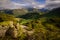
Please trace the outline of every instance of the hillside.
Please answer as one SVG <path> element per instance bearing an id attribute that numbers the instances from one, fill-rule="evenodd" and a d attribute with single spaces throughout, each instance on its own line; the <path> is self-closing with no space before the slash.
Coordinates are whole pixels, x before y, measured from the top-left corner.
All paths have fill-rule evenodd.
<path id="1" fill-rule="evenodd" d="M 19 17 L 25 19 L 39 19 L 40 18 L 40 14 L 37 12 L 30 12 L 32 13 L 28 13 L 24 15 L 18 16 Z"/>
<path id="2" fill-rule="evenodd" d="M 22 10 L 18 9 L 20 10 L 16 9 L 12 11 L 15 13 L 10 15 L 11 11 L 8 11 L 6 14 L 6 10 L 4 13 L 4 11 L 0 12 L 0 35 L 1 33 L 0 38 L 1 40 L 60 40 L 60 15 L 59 17 L 60 10 L 59 12 L 60 9 L 59 8 L 55 8 L 57 9 L 54 9 L 46 13 L 47 12 L 36 12 L 38 11 L 34 12 L 36 11 L 30 12 L 28 10 L 28 13 L 25 9 L 24 12 L 22 8 Z M 17 15 L 17 19 L 16 17 Z M 7 15 L 7 13 L 8 13 L 8 14 Z M 14 15 L 15 15 L 15 16 L 14 17 Z M 5 32 L 2 32 L 3 31 Z M 2 37 L 3 38 L 1 38 L 1 37 Z"/>
<path id="3" fill-rule="evenodd" d="M 60 17 L 60 8 L 57 8 L 53 9 L 47 13 L 43 15 L 40 16 L 45 17 Z"/>
<path id="4" fill-rule="evenodd" d="M 12 15 L 7 14 L 3 13 L 0 13 L 0 22 L 7 21 L 14 21 L 14 18 L 16 18 Z"/>

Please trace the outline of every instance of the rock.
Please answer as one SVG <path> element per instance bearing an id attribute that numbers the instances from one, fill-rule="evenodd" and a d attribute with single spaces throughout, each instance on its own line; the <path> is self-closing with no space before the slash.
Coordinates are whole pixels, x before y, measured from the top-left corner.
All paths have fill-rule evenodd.
<path id="1" fill-rule="evenodd" d="M 12 33 L 11 31 L 11 35 L 13 38 L 17 38 L 18 33 L 17 29 L 13 28 Z"/>
<path id="2" fill-rule="evenodd" d="M 13 25 L 16 27 L 14 28 L 19 29 L 20 24 L 18 23 L 17 23 Z"/>
<path id="3" fill-rule="evenodd" d="M 34 32 L 34 30 L 30 30 L 32 31 L 27 31 L 28 35 L 32 35 Z"/>
<path id="4" fill-rule="evenodd" d="M 6 30 L 1 29 L 0 32 L 0 37 L 5 37 Z"/>
<path id="5" fill-rule="evenodd" d="M 13 28 L 11 27 L 10 26 L 6 33 L 6 35 L 10 36 L 14 38 L 17 38 L 18 32 L 16 28 L 14 26 Z"/>
<path id="6" fill-rule="evenodd" d="M 20 25 L 21 28 L 26 29 L 27 27 L 28 26 Z"/>
<path id="7" fill-rule="evenodd" d="M 8 27 L 5 26 L 5 27 L 0 26 L 0 37 L 5 37 L 5 34 L 8 28 Z"/>

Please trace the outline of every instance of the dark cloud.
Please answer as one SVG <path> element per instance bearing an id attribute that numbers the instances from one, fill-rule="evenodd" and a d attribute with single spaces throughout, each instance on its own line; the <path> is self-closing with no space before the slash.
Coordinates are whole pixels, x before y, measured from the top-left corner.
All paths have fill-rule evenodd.
<path id="1" fill-rule="evenodd" d="M 60 0 L 46 0 L 46 7 L 47 9 L 51 9 L 55 8 L 60 7 Z"/>

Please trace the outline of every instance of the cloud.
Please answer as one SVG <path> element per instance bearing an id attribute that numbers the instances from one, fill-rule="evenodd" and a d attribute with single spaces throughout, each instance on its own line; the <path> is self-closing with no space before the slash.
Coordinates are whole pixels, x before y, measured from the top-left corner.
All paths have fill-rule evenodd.
<path id="1" fill-rule="evenodd" d="M 0 0 L 0 9 L 4 8 L 7 9 L 15 9 L 19 8 L 17 9 L 22 8 L 29 7 L 38 8 L 42 8 L 51 9 L 55 8 L 60 7 L 60 0 L 46 0 L 46 3 L 42 4 L 41 5 L 38 1 L 34 0 L 14 0 L 16 1 L 10 0 Z"/>
<path id="2" fill-rule="evenodd" d="M 60 7 L 60 0 L 46 0 L 46 7 L 47 9 L 51 9 L 55 8 Z"/>
<path id="3" fill-rule="evenodd" d="M 7 0 L 0 0 L 0 7 L 3 8 L 11 5 L 10 2 L 10 0 L 9 1 Z"/>
<path id="4" fill-rule="evenodd" d="M 41 8 L 45 7 L 45 4 L 41 4 L 38 2 L 34 0 L 18 0 L 14 1 L 10 0 L 0 0 L 0 8 L 10 9 L 14 9 L 26 7 L 32 7 L 37 8 Z"/>

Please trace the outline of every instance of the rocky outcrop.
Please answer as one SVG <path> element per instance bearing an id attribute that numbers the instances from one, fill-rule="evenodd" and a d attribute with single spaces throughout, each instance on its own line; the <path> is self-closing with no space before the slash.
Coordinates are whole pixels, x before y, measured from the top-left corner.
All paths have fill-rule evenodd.
<path id="1" fill-rule="evenodd" d="M 6 30 L 6 35 L 9 36 L 9 35 L 14 38 L 17 38 L 18 32 L 18 27 L 19 27 L 18 23 L 14 25 L 13 21 L 10 21 L 9 27 L 7 31 Z"/>
<path id="2" fill-rule="evenodd" d="M 6 36 L 10 36 L 9 35 L 14 38 L 17 38 L 18 32 L 16 28 L 14 27 L 9 27 L 9 28 L 6 32 Z"/>
<path id="3" fill-rule="evenodd" d="M 8 29 L 8 27 L 6 26 L 4 27 L 0 25 L 0 37 L 4 37 L 6 32 Z"/>
<path id="4" fill-rule="evenodd" d="M 10 21 L 8 25 L 9 26 L 3 26 L 5 25 L 0 26 L 0 37 L 11 36 L 13 38 L 17 38 L 17 37 L 22 35 L 24 33 L 30 35 L 34 32 L 32 30 L 30 31 L 26 30 L 29 28 L 27 26 L 21 25 L 18 23 L 14 24 L 13 21 Z"/>

